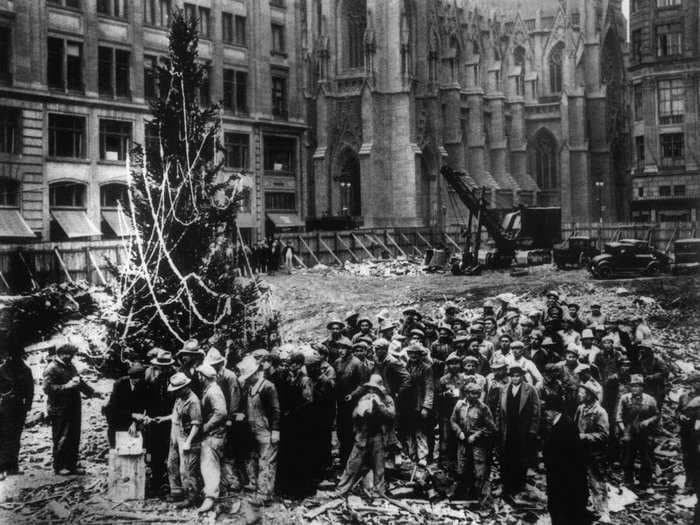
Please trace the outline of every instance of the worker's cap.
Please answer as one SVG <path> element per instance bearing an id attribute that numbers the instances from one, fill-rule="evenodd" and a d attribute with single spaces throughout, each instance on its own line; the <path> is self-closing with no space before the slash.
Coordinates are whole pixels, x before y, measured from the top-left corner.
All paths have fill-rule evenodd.
<path id="1" fill-rule="evenodd" d="M 169 380 L 169 382 L 167 390 L 170 392 L 174 392 L 179 390 L 189 385 L 191 381 L 184 373 L 178 372 L 173 375 Z"/>
<path id="2" fill-rule="evenodd" d="M 444 311 L 447 313 L 451 312 L 455 312 L 459 310 L 458 306 L 453 302 L 446 302 L 444 306 Z"/>
<path id="3" fill-rule="evenodd" d="M 349 349 L 353 346 L 352 345 L 351 341 L 346 337 L 342 337 L 337 341 L 335 342 L 335 346 L 341 348 Z"/>
<path id="4" fill-rule="evenodd" d="M 576 355 L 577 357 L 579 354 L 579 347 L 572 343 L 566 347 L 565 351 L 566 355 L 571 353 Z"/>
<path id="5" fill-rule="evenodd" d="M 370 335 L 363 335 L 357 339 L 357 342 L 364 342 L 369 346 L 371 346 L 374 340 Z"/>
<path id="6" fill-rule="evenodd" d="M 388 348 L 390 344 L 390 343 L 387 339 L 383 338 L 377 338 L 372 344 L 373 347 L 378 348 Z"/>
<path id="7" fill-rule="evenodd" d="M 211 366 L 215 366 L 224 362 L 225 359 L 217 348 L 211 347 L 206 354 L 204 362 Z"/>
<path id="8" fill-rule="evenodd" d="M 445 359 L 446 364 L 453 363 L 462 363 L 462 359 L 456 352 L 452 352 L 447 356 L 446 361 Z"/>
<path id="9" fill-rule="evenodd" d="M 128 375 L 131 377 L 136 377 L 143 376 L 145 373 L 145 367 L 140 363 L 133 363 L 128 370 Z"/>
<path id="10" fill-rule="evenodd" d="M 146 356 L 149 361 L 156 357 L 162 350 L 161 348 L 157 347 L 153 347 L 152 349 L 147 352 Z"/>
<path id="11" fill-rule="evenodd" d="M 574 373 L 579 374 L 583 372 L 590 372 L 591 370 L 590 364 L 582 363 L 575 368 Z"/>
<path id="12" fill-rule="evenodd" d="M 513 339 L 511 335 L 507 333 L 503 333 L 499 335 L 499 340 L 501 340 L 505 338 L 509 340 L 510 341 L 514 340 Z"/>
<path id="13" fill-rule="evenodd" d="M 237 367 L 239 371 L 239 379 L 242 383 L 245 381 L 259 370 L 259 364 L 257 360 L 252 355 L 248 355 L 241 360 L 242 361 L 238 363 Z"/>
<path id="14" fill-rule="evenodd" d="M 460 317 L 455 317 L 451 322 L 451 324 L 454 328 L 454 326 L 458 326 L 462 328 L 466 328 L 469 324 L 466 320 Z"/>
<path id="15" fill-rule="evenodd" d="M 530 327 L 534 326 L 534 322 L 528 317 L 524 317 L 524 316 L 520 318 L 520 325 L 523 326 L 530 326 Z"/>
<path id="16" fill-rule="evenodd" d="M 252 351 L 250 355 L 259 361 L 266 358 L 270 355 L 270 353 L 267 349 L 261 348 Z"/>
<path id="17" fill-rule="evenodd" d="M 181 349 L 181 352 L 188 352 L 192 353 L 199 352 L 200 348 L 200 347 L 199 343 L 197 339 L 192 338 L 184 342 L 184 343 Z"/>
<path id="18" fill-rule="evenodd" d="M 352 346 L 353 351 L 354 350 L 360 350 L 365 351 L 370 348 L 370 345 L 365 341 L 356 341 Z"/>
<path id="19" fill-rule="evenodd" d="M 377 329 L 378 329 L 379 332 L 382 332 L 394 329 L 396 327 L 396 323 L 395 322 L 385 318 L 380 321 Z"/>
<path id="20" fill-rule="evenodd" d="M 479 334 L 483 333 L 484 329 L 483 323 L 479 322 L 476 322 L 471 325 L 470 329 L 470 333 L 475 334 Z"/>
<path id="21" fill-rule="evenodd" d="M 75 355 L 78 351 L 78 349 L 74 344 L 70 343 L 66 343 L 59 346 L 56 350 L 56 355 L 66 354 Z"/>
<path id="22" fill-rule="evenodd" d="M 410 335 L 412 336 L 416 336 L 422 338 L 425 336 L 424 332 L 421 330 L 417 328 L 415 328 L 410 331 Z"/>
<path id="23" fill-rule="evenodd" d="M 415 343 L 410 345 L 409 345 L 406 350 L 408 354 L 413 355 L 427 355 L 427 350 L 421 344 Z"/>
<path id="24" fill-rule="evenodd" d="M 306 367 L 311 367 L 320 365 L 322 359 L 321 355 L 317 352 L 313 351 L 305 355 L 305 360 L 304 362 Z"/>
<path id="25" fill-rule="evenodd" d="M 469 335 L 460 333 L 455 336 L 453 341 L 455 344 L 462 343 L 467 343 L 470 339 Z"/>
<path id="26" fill-rule="evenodd" d="M 611 335 L 604 335 L 606 336 L 602 337 L 602 341 L 609 341 L 612 343 L 616 342 L 615 341 L 615 338 Z"/>
<path id="27" fill-rule="evenodd" d="M 581 336 L 582 339 L 593 339 L 594 337 L 593 331 L 587 328 L 582 331 Z"/>
<path id="28" fill-rule="evenodd" d="M 546 297 L 550 297 L 554 298 L 558 300 L 559 298 L 559 294 L 558 292 L 554 290 L 551 290 L 547 292 Z"/>
<path id="29" fill-rule="evenodd" d="M 468 355 L 463 358 L 463 362 L 466 364 L 467 363 L 471 363 L 477 365 L 479 362 L 478 358 L 472 355 Z"/>
<path id="30" fill-rule="evenodd" d="M 593 303 L 595 304 L 591 304 L 590 307 L 592 310 L 596 310 L 601 309 L 601 305 L 597 303 Z"/>
<path id="31" fill-rule="evenodd" d="M 371 375 L 369 379 L 363 386 L 367 389 L 372 389 L 377 391 L 383 394 L 386 392 L 383 379 L 381 375 L 376 373 Z"/>
<path id="32" fill-rule="evenodd" d="M 515 341 L 511 343 L 510 348 L 513 349 L 524 349 L 525 346 L 523 342 L 521 341 Z"/>
<path id="33" fill-rule="evenodd" d="M 337 318 L 334 318 L 328 321 L 326 326 L 328 330 L 332 329 L 337 328 L 342 330 L 345 326 L 344 322 Z"/>
<path id="34" fill-rule="evenodd" d="M 370 328 L 374 325 L 368 316 L 362 316 L 358 318 L 357 323 L 359 325 L 363 323 L 368 323 Z"/>
<path id="35" fill-rule="evenodd" d="M 449 325 L 445 324 L 441 324 L 438 328 L 438 332 L 445 332 L 452 336 L 454 333 L 452 329 Z"/>
<path id="36" fill-rule="evenodd" d="M 548 336 L 544 338 L 541 344 L 541 346 L 554 346 L 555 344 L 551 337 Z"/>
<path id="37" fill-rule="evenodd" d="M 216 377 L 216 370 L 209 364 L 204 363 L 196 368 L 196 371 L 208 379 L 212 379 L 212 378 Z"/>
<path id="38" fill-rule="evenodd" d="M 490 299 L 486 299 L 483 304 L 483 308 L 488 309 L 493 309 L 495 306 L 495 304 L 493 300 L 489 298 Z"/>
<path id="39" fill-rule="evenodd" d="M 497 323 L 496 318 L 491 316 L 487 316 L 483 318 L 483 321 L 484 325 L 487 321 L 492 322 L 495 326 Z"/>
<path id="40" fill-rule="evenodd" d="M 152 365 L 165 367 L 170 366 L 174 364 L 174 360 L 170 352 L 161 349 L 157 356 L 149 361 Z"/>
<path id="41" fill-rule="evenodd" d="M 388 320 L 390 316 L 389 311 L 388 309 L 384 308 L 377 314 L 377 320 L 381 325 L 381 321 Z"/>
<path id="42" fill-rule="evenodd" d="M 524 372 L 521 366 L 514 364 L 513 364 L 508 367 L 508 373 L 511 375 L 522 375 L 525 373 Z"/>
<path id="43" fill-rule="evenodd" d="M 647 339 L 648 340 L 643 340 L 638 343 L 637 345 L 639 349 L 645 349 L 652 350 L 653 348 L 652 343 L 651 341 Z"/>
<path id="44" fill-rule="evenodd" d="M 567 307 L 570 309 L 574 308 L 573 309 L 578 311 L 580 308 L 578 304 L 576 303 L 570 302 L 572 303 L 568 303 Z"/>
<path id="45" fill-rule="evenodd" d="M 392 336 L 392 341 L 397 341 L 401 342 L 406 340 L 407 339 L 404 335 L 397 333 Z"/>
<path id="46" fill-rule="evenodd" d="M 642 375 L 640 374 L 631 374 L 630 379 L 630 385 L 643 385 L 644 383 L 644 379 Z"/>
<path id="47" fill-rule="evenodd" d="M 419 313 L 415 308 L 411 307 L 410 307 L 403 310 L 403 315 L 410 315 L 417 316 L 420 314 Z"/>
<path id="48" fill-rule="evenodd" d="M 474 382 L 468 382 L 464 384 L 463 383 L 462 389 L 467 393 L 481 393 L 482 391 L 481 387 L 476 383 Z"/>
<path id="49" fill-rule="evenodd" d="M 432 317 L 427 316 L 422 319 L 422 324 L 427 328 L 434 329 L 432 330 L 437 329 L 438 325 L 438 321 L 437 323 Z"/>
<path id="50" fill-rule="evenodd" d="M 352 323 L 359 315 L 360 314 L 356 311 L 352 310 L 346 313 L 345 319 L 346 323 Z"/>

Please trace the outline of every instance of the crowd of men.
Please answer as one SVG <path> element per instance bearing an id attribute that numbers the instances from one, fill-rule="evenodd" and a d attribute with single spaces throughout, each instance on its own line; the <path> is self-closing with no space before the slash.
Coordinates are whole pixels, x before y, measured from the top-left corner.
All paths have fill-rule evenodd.
<path id="1" fill-rule="evenodd" d="M 542 311 L 524 311 L 504 301 L 485 301 L 482 311 L 470 318 L 456 304 L 447 303 L 433 319 L 410 307 L 395 322 L 385 310 L 372 318 L 353 312 L 344 319 L 329 319 L 327 337 L 303 352 L 284 346 L 241 354 L 228 345 L 189 340 L 175 353 L 153 348 L 145 366 L 133 362 L 127 376 L 117 381 L 105 409 L 111 447 L 118 431 L 143 432 L 149 454 L 151 495 L 205 512 L 213 508 L 222 492 L 253 491 L 264 504 L 276 495 L 300 499 L 314 494 L 319 483 L 333 473 L 334 431 L 337 438 L 337 455 L 342 471 L 333 496 L 346 495 L 357 486 L 377 497 L 387 497 L 387 478 L 406 460 L 415 469 L 441 469 L 455 480 L 453 499 L 484 501 L 499 491 L 492 490 L 493 464 L 497 461 L 501 498 L 512 504 L 528 500 L 528 469 L 544 468 L 547 484 L 548 508 L 554 525 L 610 521 L 606 486 L 612 465 L 620 462 L 625 483 L 635 491 L 649 490 L 653 475 L 653 443 L 666 393 L 668 369 L 655 353 L 651 330 L 639 316 L 626 325 L 607 319 L 599 304 L 583 317 L 577 304 L 560 300 L 556 291 L 550 291 Z M 80 394 L 94 394 L 70 362 L 77 349 L 66 343 L 43 373 L 53 431 L 55 472 L 60 475 L 79 474 Z M 700 484 L 700 374 L 690 377 L 692 390 L 681 398 L 677 411 L 688 489 L 698 492 Z"/>
<path id="2" fill-rule="evenodd" d="M 293 266 L 294 251 L 291 243 L 287 242 L 286 244 L 276 239 L 269 241 L 265 240 L 259 241 L 250 246 L 244 243 L 239 243 L 237 249 L 237 259 L 240 273 L 250 277 L 253 275 L 265 273 L 273 275 L 283 267 L 287 273 L 291 273 Z"/>

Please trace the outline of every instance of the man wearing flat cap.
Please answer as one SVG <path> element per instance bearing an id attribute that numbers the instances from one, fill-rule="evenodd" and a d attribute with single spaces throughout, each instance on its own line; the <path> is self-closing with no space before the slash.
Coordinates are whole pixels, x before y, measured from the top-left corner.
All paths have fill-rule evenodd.
<path id="1" fill-rule="evenodd" d="M 435 399 L 439 423 L 440 463 L 443 468 L 454 468 L 456 462 L 457 444 L 450 420 L 457 401 L 462 398 L 462 388 L 468 381 L 462 370 L 462 358 L 455 353 L 451 353 L 446 360 L 445 374 L 436 383 Z"/>
<path id="2" fill-rule="evenodd" d="M 200 400 L 190 388 L 191 381 L 183 372 L 179 372 L 170 377 L 168 390 L 175 398 L 171 419 L 172 427 L 168 460 L 168 470 L 171 501 L 178 501 L 176 508 L 187 508 L 196 506 L 199 497 L 200 451 L 202 416 Z"/>
<path id="3" fill-rule="evenodd" d="M 620 399 L 617 410 L 616 418 L 622 449 L 622 462 L 625 483 L 629 486 L 633 485 L 635 472 L 635 460 L 638 459 L 641 465 L 639 476 L 640 489 L 645 490 L 652 481 L 653 466 L 652 455 L 653 451 L 652 434 L 659 417 L 659 413 L 655 399 L 644 392 L 644 377 L 639 374 L 631 374 L 630 379 L 630 392 L 623 394 Z"/>
<path id="4" fill-rule="evenodd" d="M 78 458 L 81 430 L 81 393 L 87 397 L 95 397 L 95 392 L 79 375 L 72 361 L 78 349 L 70 342 L 57 347 L 54 358 L 45 369 L 43 379 L 43 387 L 47 397 L 47 410 L 52 428 L 53 450 L 53 466 L 55 473 L 60 475 L 85 474 L 85 470 L 78 466 Z"/>
<path id="5" fill-rule="evenodd" d="M 399 333 L 408 337 L 410 336 L 410 331 L 416 328 L 421 330 L 422 326 L 419 321 L 421 316 L 419 312 L 413 307 L 408 308 L 404 309 L 402 313 L 404 317 L 403 318 L 401 325 L 399 329 Z"/>
<path id="6" fill-rule="evenodd" d="M 653 350 L 651 341 L 647 340 L 642 342 L 637 345 L 640 351 L 640 357 L 638 362 L 633 367 L 632 372 L 643 375 L 645 388 L 644 391 L 655 399 L 657 404 L 657 408 L 660 412 L 663 406 L 666 393 L 666 383 L 668 375 L 668 368 L 662 359 L 655 355 Z"/>
<path id="7" fill-rule="evenodd" d="M 503 485 L 503 497 L 511 500 L 517 495 L 525 490 L 527 470 L 533 459 L 536 448 L 535 442 L 540 422 L 540 401 L 536 389 L 523 380 L 524 372 L 517 364 L 509 367 L 510 384 L 502 391 L 500 411 L 500 457 L 501 477 Z"/>
<path id="8" fill-rule="evenodd" d="M 131 416 L 135 414 L 141 416 L 145 414 L 147 401 L 145 379 L 145 368 L 139 363 L 135 363 L 128 369 L 128 375 L 120 378 L 115 382 L 109 400 L 102 410 L 107 420 L 107 427 L 108 440 L 110 448 L 115 448 L 115 436 L 117 431 L 136 431 L 136 420 Z"/>
<path id="9" fill-rule="evenodd" d="M 340 356 L 333 365 L 336 371 L 336 389 L 337 411 L 336 429 L 340 447 L 340 458 L 341 464 L 345 464 L 353 446 L 352 411 L 354 407 L 352 394 L 366 379 L 365 371 L 360 361 L 353 353 L 349 341 L 346 339 L 338 344 Z"/>
<path id="10" fill-rule="evenodd" d="M 453 332 L 451 328 L 448 324 L 443 324 L 438 327 L 438 339 L 431 344 L 430 349 L 430 354 L 433 364 L 436 381 L 440 379 L 444 373 L 445 367 L 445 359 L 453 352 Z"/>
<path id="11" fill-rule="evenodd" d="M 345 323 L 337 318 L 331 318 L 327 323 L 326 327 L 328 331 L 328 337 L 320 343 L 327 348 L 328 353 L 328 357 L 331 362 L 337 358 L 338 352 L 336 344 L 344 337 L 343 331 L 345 327 Z"/>
<path id="12" fill-rule="evenodd" d="M 427 350 L 421 345 L 413 342 L 407 349 L 409 360 L 406 368 L 410 376 L 410 385 L 407 394 L 405 411 L 402 406 L 401 414 L 403 419 L 402 428 L 406 443 L 406 449 L 409 456 L 412 460 L 422 465 L 426 465 L 428 461 L 429 450 L 428 445 L 428 432 L 432 431 L 434 400 L 434 378 L 431 363 L 426 360 Z"/>
<path id="13" fill-rule="evenodd" d="M 600 523 L 611 523 L 608 506 L 607 475 L 608 467 L 607 458 L 609 431 L 609 423 L 607 413 L 600 404 L 598 398 L 598 392 L 592 383 L 583 382 L 578 389 L 578 398 L 580 403 L 574 419 L 579 432 L 579 437 L 583 445 L 587 470 L 588 484 L 592 506 Z"/>

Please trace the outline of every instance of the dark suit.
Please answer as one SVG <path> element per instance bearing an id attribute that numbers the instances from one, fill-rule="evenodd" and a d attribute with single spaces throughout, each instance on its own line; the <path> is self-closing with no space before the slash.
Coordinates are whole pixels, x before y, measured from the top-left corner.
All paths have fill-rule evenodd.
<path id="1" fill-rule="evenodd" d="M 575 424 L 563 414 L 557 422 L 545 436 L 543 444 L 543 458 L 546 469 L 548 508 L 553 525 L 582 525 L 590 523 L 590 517 L 586 509 L 588 494 L 584 448 L 579 438 L 579 434 Z"/>
<path id="2" fill-rule="evenodd" d="M 512 394 L 513 384 L 503 389 L 501 396 L 501 404 L 499 418 L 499 427 L 501 439 L 500 464 L 504 495 L 513 495 L 525 489 L 527 469 L 534 455 L 536 444 L 535 440 L 540 422 L 540 400 L 535 388 L 523 381 L 516 396 Z"/>
<path id="3" fill-rule="evenodd" d="M 14 359 L 10 358 L 0 368 L 0 472 L 18 470 L 18 459 L 20 447 L 21 436 L 27 413 L 32 404 L 34 389 L 34 383 L 31 371 L 21 359 Z"/>
<path id="4" fill-rule="evenodd" d="M 133 388 L 128 376 L 119 379 L 114 383 L 112 392 L 108 402 L 105 406 L 103 411 L 107 420 L 108 428 L 108 439 L 110 448 L 115 448 L 115 435 L 117 431 L 127 431 L 132 423 L 131 413 L 144 413 L 146 409 L 147 397 L 145 382 L 142 380 L 137 381 Z"/>
<path id="5" fill-rule="evenodd" d="M 81 392 L 88 396 L 94 395 L 94 390 L 83 382 L 72 388 L 64 387 L 70 380 L 78 375 L 77 371 L 71 363 L 65 363 L 55 357 L 44 371 L 44 390 L 47 396 L 47 409 L 52 427 L 53 451 L 53 467 L 56 472 L 64 468 L 72 470 L 77 467 L 81 428 Z"/>

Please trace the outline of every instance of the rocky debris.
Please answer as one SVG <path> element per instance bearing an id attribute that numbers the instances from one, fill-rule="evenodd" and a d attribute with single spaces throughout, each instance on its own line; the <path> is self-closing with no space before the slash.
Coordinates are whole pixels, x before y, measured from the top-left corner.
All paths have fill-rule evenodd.
<path id="1" fill-rule="evenodd" d="M 344 269 L 351 274 L 359 276 L 366 276 L 390 278 L 411 275 L 417 275 L 423 272 L 422 266 L 414 261 L 403 258 L 389 260 L 367 261 L 359 263 L 345 262 Z"/>

